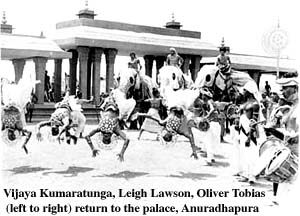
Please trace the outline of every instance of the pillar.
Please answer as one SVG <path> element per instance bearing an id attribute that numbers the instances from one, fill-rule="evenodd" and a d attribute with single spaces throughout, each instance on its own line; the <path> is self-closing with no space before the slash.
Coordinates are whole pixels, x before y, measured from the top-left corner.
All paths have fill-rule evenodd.
<path id="1" fill-rule="evenodd" d="M 188 74 L 191 61 L 191 56 L 189 55 L 186 55 L 182 56 L 184 61 L 182 66 L 182 70 L 184 74 Z"/>
<path id="2" fill-rule="evenodd" d="M 195 56 L 191 56 L 191 66 L 190 68 L 192 80 L 195 81 L 197 77 L 197 73 L 199 72 L 200 68 L 200 62 L 202 58 L 202 56 L 198 55 L 193 55 Z"/>
<path id="3" fill-rule="evenodd" d="M 92 54 L 91 50 L 90 50 L 88 59 L 87 68 L 87 98 L 90 98 L 91 94 L 92 80 Z"/>
<path id="4" fill-rule="evenodd" d="M 12 62 L 14 67 L 15 73 L 15 82 L 18 83 L 18 82 L 22 77 L 24 68 L 26 61 L 25 59 L 13 59 Z"/>
<path id="5" fill-rule="evenodd" d="M 152 77 L 152 73 L 153 63 L 155 57 L 152 55 L 146 55 L 144 56 L 145 64 L 145 74 L 151 77 Z"/>
<path id="6" fill-rule="evenodd" d="M 86 47 L 80 46 L 78 47 L 77 47 L 79 63 L 79 88 L 82 93 L 82 97 L 83 99 L 87 99 L 87 85 L 88 79 L 87 81 L 88 67 L 89 49 L 89 47 Z"/>
<path id="7" fill-rule="evenodd" d="M 111 49 L 105 49 L 104 54 L 105 52 L 106 66 L 106 92 L 109 92 L 112 87 L 114 86 L 114 65 L 116 56 L 118 51 L 116 50 L 118 49 L 109 48 Z"/>
<path id="8" fill-rule="evenodd" d="M 47 59 L 42 57 L 37 57 L 33 59 L 35 66 L 36 80 L 38 80 L 41 82 L 37 84 L 35 95 L 36 94 L 38 99 L 38 103 L 42 104 L 43 102 L 44 104 L 44 95 L 45 73 Z"/>
<path id="9" fill-rule="evenodd" d="M 69 85 L 70 95 L 75 95 L 76 91 L 76 87 L 77 73 L 77 68 L 78 56 L 78 52 L 75 50 L 71 50 L 70 52 L 72 53 L 72 57 L 73 58 L 69 59 L 69 66 L 70 64 L 69 71 Z"/>
<path id="10" fill-rule="evenodd" d="M 164 56 L 157 56 L 155 57 L 156 65 L 156 82 L 158 82 L 158 78 L 159 70 L 163 67 L 166 60 L 166 57 Z"/>
<path id="11" fill-rule="evenodd" d="M 94 100 L 96 105 L 100 103 L 100 79 L 101 71 L 100 73 L 101 63 L 101 58 L 103 53 L 103 49 L 101 48 L 94 48 L 93 51 L 92 56 L 93 72 L 92 70 L 93 76 L 92 95 L 94 96 Z"/>
<path id="12" fill-rule="evenodd" d="M 158 75 L 160 68 L 162 68 L 163 67 L 166 60 L 166 57 L 164 56 L 156 56 L 155 59 L 156 63 L 156 67 L 157 73 Z"/>
<path id="13" fill-rule="evenodd" d="M 61 83 L 62 63 L 62 59 L 55 59 L 54 62 L 54 101 L 56 102 L 60 101 L 61 97 Z"/>

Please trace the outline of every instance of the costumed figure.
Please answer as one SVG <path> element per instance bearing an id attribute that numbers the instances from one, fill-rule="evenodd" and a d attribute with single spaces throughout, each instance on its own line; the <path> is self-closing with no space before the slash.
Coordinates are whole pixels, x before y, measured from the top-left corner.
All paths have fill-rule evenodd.
<path id="1" fill-rule="evenodd" d="M 11 145 L 21 142 L 22 148 L 28 153 L 27 147 L 26 146 L 31 136 L 32 132 L 26 129 L 25 112 L 26 105 L 30 100 L 31 93 L 33 88 L 37 82 L 30 80 L 26 80 L 23 76 L 18 83 L 19 84 L 15 84 L 7 82 L 3 79 L 1 81 L 2 98 L 1 105 L 1 127 L 2 139 L 6 144 Z M 25 140 L 22 143 L 22 138 L 25 137 Z"/>
<path id="2" fill-rule="evenodd" d="M 222 45 L 219 49 L 220 53 L 218 57 L 217 58 L 216 65 L 219 69 L 222 74 L 227 75 L 229 73 L 230 73 L 231 66 L 231 62 L 230 58 L 227 54 L 227 47 L 225 47 L 222 43 Z"/>
<path id="3" fill-rule="evenodd" d="M 205 133 L 203 137 L 205 137 L 204 142 L 205 149 L 207 153 L 207 160 L 206 158 L 207 165 L 212 165 L 215 161 L 214 155 L 217 147 L 220 143 L 221 127 L 219 123 L 218 116 L 218 112 L 214 103 L 212 100 L 212 93 L 206 88 L 200 88 L 200 98 L 195 99 L 193 110 L 194 108 L 194 114 L 192 122 L 194 123 L 194 127 Z"/>
<path id="4" fill-rule="evenodd" d="M 277 82 L 282 88 L 282 94 L 285 100 L 281 99 L 286 105 L 279 106 L 276 113 L 281 113 L 279 118 L 280 122 L 279 124 L 270 124 L 265 127 L 266 132 L 270 138 L 268 140 L 275 140 L 272 144 L 272 156 L 269 161 L 265 169 L 265 175 L 267 179 L 273 182 L 273 195 L 276 196 L 277 194 L 279 183 L 289 183 L 293 182 L 296 178 L 298 172 L 299 140 L 299 126 L 297 121 L 298 95 L 298 82 L 296 77 L 291 77 L 287 78 L 282 78 L 277 80 Z M 284 188 L 290 184 L 282 184 Z"/>
<path id="5" fill-rule="evenodd" d="M 179 107 L 171 107 L 168 116 L 165 120 L 160 120 L 160 119 L 153 116 L 147 114 L 141 113 L 136 114 L 136 116 L 143 116 L 158 122 L 158 124 L 162 126 L 163 128 L 161 132 L 162 141 L 167 142 L 171 142 L 177 134 L 185 137 L 189 139 L 191 145 L 192 151 L 191 157 L 198 159 L 197 152 L 196 154 L 197 149 L 196 144 L 195 146 L 192 130 L 191 131 L 192 126 L 188 121 L 186 116 L 185 116 L 183 108 Z"/>
<path id="6" fill-rule="evenodd" d="M 124 143 L 121 152 L 117 155 L 120 162 L 124 161 L 124 154 L 127 148 L 130 141 L 128 137 L 126 135 L 121 129 L 119 123 L 119 110 L 117 104 L 113 102 L 113 100 L 109 101 L 104 105 L 102 115 L 101 113 L 101 118 L 98 125 L 96 129 L 92 130 L 85 138 L 92 151 L 92 154 L 94 158 L 99 152 L 99 150 L 95 148 L 92 142 L 91 137 L 98 133 L 101 133 L 101 140 L 98 140 L 98 142 L 102 142 L 104 146 L 105 145 L 108 145 L 112 144 L 112 136 L 115 135 L 121 137 L 124 141 Z"/>
<path id="7" fill-rule="evenodd" d="M 57 136 L 57 140 L 60 142 L 62 133 L 66 132 L 67 143 L 70 144 L 72 139 L 75 145 L 77 143 L 78 139 L 83 132 L 85 125 L 86 119 L 82 112 L 80 99 L 74 97 L 67 94 L 62 101 L 55 104 L 55 111 L 51 115 L 50 120 L 41 122 L 37 126 L 37 138 L 40 142 L 42 139 L 42 135 L 40 129 L 45 126 L 51 126 L 51 136 Z M 70 129 L 74 129 L 74 134 L 70 134 Z"/>
<path id="8" fill-rule="evenodd" d="M 166 61 L 166 65 L 162 67 L 159 71 L 159 75 L 158 79 L 161 86 L 171 86 L 171 88 L 175 91 L 184 88 L 186 83 L 184 75 L 180 68 L 183 62 L 183 59 L 179 56 L 174 48 L 170 48 L 170 53 L 167 57 Z M 161 89 L 164 91 L 161 93 L 165 93 L 165 89 Z"/>
<path id="9" fill-rule="evenodd" d="M 159 111 L 162 107 L 162 99 L 158 90 L 157 89 L 153 89 L 153 98 L 145 100 L 149 102 L 150 102 L 151 106 L 147 114 L 154 117 L 158 119 L 160 119 Z M 155 121 L 151 119 L 147 118 L 146 118 L 141 127 L 140 132 L 138 138 L 139 139 L 144 131 L 151 132 L 149 133 L 154 133 L 158 134 L 162 129 L 162 126 L 161 126 Z"/>
<path id="10" fill-rule="evenodd" d="M 168 66 L 174 66 L 180 68 L 183 63 L 183 61 L 182 57 L 179 56 L 175 48 L 170 48 L 170 53 L 167 57 L 167 58 L 166 62 Z"/>

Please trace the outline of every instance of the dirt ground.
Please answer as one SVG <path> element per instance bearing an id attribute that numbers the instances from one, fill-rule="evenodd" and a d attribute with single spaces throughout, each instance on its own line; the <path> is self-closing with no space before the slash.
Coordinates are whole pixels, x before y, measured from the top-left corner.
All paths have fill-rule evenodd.
<path id="1" fill-rule="evenodd" d="M 285 214 L 288 210 L 280 200 L 284 200 L 290 190 L 295 190 L 289 185 L 282 186 L 278 197 L 274 198 L 272 194 L 272 184 L 264 179 L 258 179 L 255 185 L 251 186 L 247 183 L 240 182 L 233 176 L 234 170 L 234 146 L 230 143 L 222 143 L 217 147 L 216 162 L 213 166 L 206 166 L 205 155 L 200 152 L 198 161 L 191 158 L 191 149 L 187 140 L 181 137 L 174 145 L 168 146 L 160 144 L 156 139 L 156 135 L 144 132 L 141 141 L 137 141 L 138 131 L 125 131 L 131 140 L 125 155 L 125 161 L 122 163 L 118 161 L 116 155 L 122 147 L 122 141 L 112 150 L 102 150 L 98 156 L 93 158 L 90 150 L 85 140 L 81 138 L 76 145 L 59 144 L 54 140 L 48 139 L 47 129 L 42 129 L 44 139 L 41 143 L 36 140 L 34 132 L 32 139 L 28 143 L 28 155 L 18 146 L 11 147 L 3 145 L 2 166 L 1 171 L 3 188 L 17 188 L 21 190 L 38 190 L 42 188 L 49 188 L 49 190 L 109 190 L 117 193 L 118 189 L 130 190 L 143 188 L 147 191 L 153 188 L 162 191 L 182 191 L 187 190 L 194 194 L 194 198 L 158 198 L 146 197 L 139 200 L 132 198 L 117 198 L 113 200 L 108 199 L 100 201 L 94 198 L 71 198 L 67 199 L 57 198 L 42 199 L 38 198 L 30 198 L 26 200 L 17 201 L 7 198 L 10 202 L 37 203 L 41 205 L 60 202 L 82 205 L 89 204 L 99 204 L 104 205 L 113 203 L 122 206 L 127 203 L 139 205 L 150 205 L 154 204 L 169 205 L 174 205 L 179 211 L 178 215 L 186 215 L 180 212 L 184 204 L 195 205 L 215 205 L 222 203 L 229 205 L 245 205 L 258 206 L 260 213 L 247 215 L 277 215 L 281 208 Z M 195 193 L 200 189 L 211 189 L 217 191 L 229 191 L 232 195 L 232 189 L 236 189 L 252 191 L 264 191 L 265 197 L 252 198 L 246 197 L 240 197 L 236 198 L 231 195 L 227 198 L 213 197 L 200 198 Z M 195 132 L 196 144 L 202 148 L 201 138 L 202 135 Z M 86 126 L 85 132 L 90 131 L 94 126 Z M 222 215 L 235 215 L 232 213 L 218 213 Z M 280 205 L 275 205 L 273 201 L 277 201 Z M 34 126 L 28 128 L 34 131 Z M 164 215 L 157 212 L 155 215 Z M 246 215 L 242 212 L 237 215 Z"/>

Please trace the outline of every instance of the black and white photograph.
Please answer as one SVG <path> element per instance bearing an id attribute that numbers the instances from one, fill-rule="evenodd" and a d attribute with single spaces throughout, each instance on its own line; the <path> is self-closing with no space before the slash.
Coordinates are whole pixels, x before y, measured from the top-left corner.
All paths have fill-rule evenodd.
<path id="1" fill-rule="evenodd" d="M 300 67 L 299 56 L 299 8 L 294 0 L 255 0 L 249 1 L 227 0 L 163 0 L 0 0 L 0 94 L 1 98 L 0 205 L 0 215 L 57 216 L 121 215 L 150 216 L 174 215 L 235 216 L 299 215 L 299 191 L 298 166 L 299 160 L 298 75 Z"/>

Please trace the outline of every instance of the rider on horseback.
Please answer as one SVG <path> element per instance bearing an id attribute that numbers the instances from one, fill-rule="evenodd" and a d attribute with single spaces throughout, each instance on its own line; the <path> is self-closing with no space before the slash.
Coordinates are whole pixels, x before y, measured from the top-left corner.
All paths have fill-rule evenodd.
<path id="1" fill-rule="evenodd" d="M 231 62 L 230 58 L 227 54 L 227 47 L 223 46 L 221 46 L 219 50 L 220 51 L 220 55 L 217 58 L 216 65 L 219 69 L 222 74 L 227 75 L 229 73 L 230 73 L 231 66 Z"/>
<path id="2" fill-rule="evenodd" d="M 133 52 L 131 52 L 130 55 L 130 62 L 128 62 L 128 68 L 131 68 L 135 69 L 138 73 L 142 68 L 141 64 L 140 62 L 138 58 L 137 58 L 135 53 Z"/>
<path id="3" fill-rule="evenodd" d="M 179 74 L 172 73 L 172 85 L 174 90 L 178 90 L 179 89 L 184 88 L 185 84 L 185 79 L 182 72 L 180 68 L 182 66 L 183 62 L 184 61 L 182 57 L 178 55 L 177 50 L 176 52 L 175 48 L 170 48 L 170 53 L 167 57 L 166 62 L 167 66 L 173 66 L 179 69 L 180 71 L 181 76 L 179 76 Z"/>
<path id="4" fill-rule="evenodd" d="M 170 54 L 167 56 L 167 60 L 166 61 L 167 65 L 172 66 L 178 67 L 180 68 L 183 63 L 183 61 L 182 57 L 181 57 L 178 55 L 176 50 L 174 49 L 176 48 L 170 48 Z"/>

